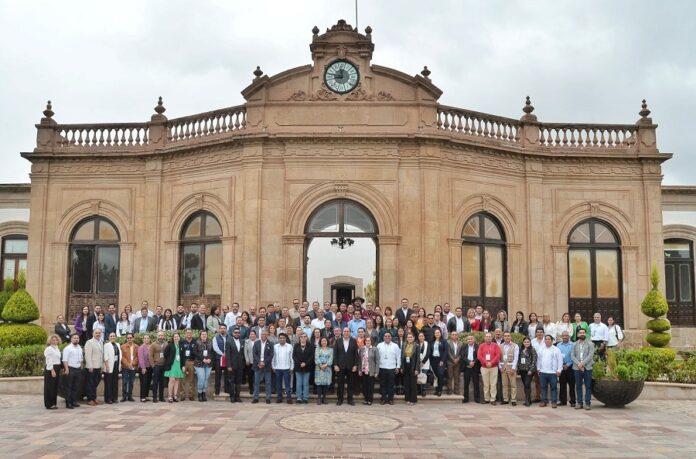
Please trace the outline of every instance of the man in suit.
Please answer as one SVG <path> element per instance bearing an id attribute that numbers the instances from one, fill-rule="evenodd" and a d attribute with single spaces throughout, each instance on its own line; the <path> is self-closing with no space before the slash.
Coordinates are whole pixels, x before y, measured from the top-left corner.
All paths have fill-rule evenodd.
<path id="1" fill-rule="evenodd" d="M 270 404 L 271 400 L 272 380 L 271 382 L 272 372 L 272 363 L 274 352 L 274 348 L 272 343 L 268 341 L 268 333 L 267 329 L 262 329 L 261 334 L 261 339 L 255 341 L 252 349 L 254 378 L 254 391 L 252 403 L 258 403 L 259 395 L 260 383 L 263 378 L 264 382 L 266 399 L 266 404 Z"/>
<path id="2" fill-rule="evenodd" d="M 189 329 L 201 331 L 207 329 L 207 323 L 206 308 L 205 304 L 200 304 L 198 307 L 198 313 L 193 315 L 190 320 L 190 324 Z"/>
<path id="3" fill-rule="evenodd" d="M 101 377 L 102 370 L 104 366 L 104 349 L 101 342 L 102 334 L 101 329 L 97 328 L 93 333 L 93 337 L 86 342 L 84 351 L 85 361 L 85 367 L 88 371 L 88 380 L 87 397 L 88 405 L 95 406 L 99 404 L 96 399 L 97 395 L 97 390 Z"/>
<path id="4" fill-rule="evenodd" d="M 467 337 L 467 344 L 463 346 L 460 352 L 461 357 L 460 362 L 461 368 L 464 375 L 464 390 L 462 403 L 469 403 L 469 386 L 470 382 L 473 382 L 474 388 L 474 399 L 476 403 L 480 403 L 480 392 L 479 377 L 481 364 L 477 357 L 479 346 L 475 343 L 474 336 L 472 335 Z"/>
<path id="5" fill-rule="evenodd" d="M 102 311 L 101 305 L 96 305 L 94 308 L 94 313 L 88 317 L 86 324 L 86 329 L 87 339 L 91 339 L 93 336 L 93 329 L 94 323 L 98 321 L 98 316 Z"/>
<path id="6" fill-rule="evenodd" d="M 458 339 L 458 334 L 455 330 L 450 333 L 450 338 L 447 342 L 448 348 L 447 373 L 448 373 L 448 389 L 447 387 L 448 394 L 453 394 L 458 395 L 461 387 L 461 382 L 460 367 L 461 369 L 460 355 L 461 345 Z"/>
<path id="7" fill-rule="evenodd" d="M 401 308 L 397 309 L 395 316 L 398 321 L 400 326 L 405 326 L 407 321 L 410 317 L 413 312 L 409 307 L 408 299 L 404 298 L 401 301 Z"/>
<path id="8" fill-rule="evenodd" d="M 471 332 L 471 325 L 468 319 L 463 317 L 463 310 L 460 306 L 455 309 L 455 315 L 448 320 L 447 324 L 448 332 L 450 333 L 454 331 L 458 333 L 467 332 Z"/>
<path id="9" fill-rule="evenodd" d="M 339 406 L 343 404 L 345 384 L 347 381 L 347 397 L 349 405 L 354 405 L 353 396 L 353 391 L 359 360 L 357 341 L 351 337 L 350 329 L 346 326 L 342 332 L 342 339 L 337 340 L 334 346 L 334 370 L 337 375 L 337 405 Z"/>
<path id="10" fill-rule="evenodd" d="M 154 318 L 148 316 L 148 309 L 145 307 L 141 307 L 141 316 L 134 320 L 133 333 L 145 333 L 155 331 L 156 327 L 156 323 Z"/>
<path id="11" fill-rule="evenodd" d="M 112 303 L 110 303 L 107 308 L 107 313 L 104 318 L 105 326 L 105 336 L 108 337 L 112 332 L 116 334 L 116 325 L 120 319 L 117 316 L 116 306 Z"/>
<path id="12" fill-rule="evenodd" d="M 215 394 L 216 396 L 220 394 L 221 386 L 221 381 L 224 382 L 224 390 L 226 393 L 230 393 L 229 388 L 227 370 L 227 365 L 221 365 L 222 357 L 225 355 L 228 338 L 227 333 L 227 324 L 221 323 L 218 329 L 218 334 L 214 337 L 212 347 L 213 345 L 214 356 L 213 366 L 215 374 L 214 381 Z"/>
<path id="13" fill-rule="evenodd" d="M 241 403 L 240 393 L 243 373 L 245 368 L 244 346 L 240 334 L 240 328 L 235 328 L 232 334 L 232 338 L 227 340 L 225 351 L 226 363 L 230 389 L 230 402 L 233 403 L 237 402 Z M 269 393 L 270 380 L 269 378 L 266 390 L 267 398 Z M 267 342 L 266 347 L 271 348 L 270 342 Z"/>

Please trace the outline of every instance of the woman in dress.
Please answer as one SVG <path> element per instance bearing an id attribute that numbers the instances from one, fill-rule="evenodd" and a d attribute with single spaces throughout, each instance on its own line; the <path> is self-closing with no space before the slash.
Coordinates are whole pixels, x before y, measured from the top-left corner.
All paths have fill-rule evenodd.
<path id="1" fill-rule="evenodd" d="M 496 319 L 494 322 L 494 330 L 500 329 L 504 332 L 510 331 L 510 329 L 506 311 L 500 309 L 497 314 Z"/>
<path id="2" fill-rule="evenodd" d="M 531 393 L 531 387 L 534 375 L 536 371 L 537 357 L 535 349 L 531 345 L 531 341 L 529 337 L 524 337 L 522 348 L 519 352 L 517 369 L 523 383 L 524 388 L 525 400 L 524 406 L 530 407 L 532 402 Z"/>
<path id="3" fill-rule="evenodd" d="M 431 368 L 430 363 L 432 352 L 432 346 L 425 339 L 424 333 L 420 332 L 418 335 L 419 357 L 420 363 L 420 372 L 426 375 L 426 384 L 418 384 L 417 393 L 423 397 L 426 397 L 427 385 L 430 378 Z"/>
<path id="4" fill-rule="evenodd" d="M 322 337 L 320 341 L 320 345 L 315 352 L 315 382 L 317 389 L 317 404 L 327 404 L 326 399 L 326 395 L 332 380 L 332 374 L 331 370 L 333 362 L 333 349 L 328 346 L 328 340 L 326 337 Z"/>
<path id="5" fill-rule="evenodd" d="M 580 313 L 574 313 L 574 319 L 572 332 L 571 339 L 574 343 L 577 339 L 577 334 L 579 329 L 584 329 L 586 332 L 586 336 L 590 336 L 590 330 L 589 326 L 586 322 L 582 320 L 582 317 Z"/>
<path id="6" fill-rule="evenodd" d="M 607 344 L 607 349 L 614 349 L 618 347 L 624 339 L 624 334 L 621 328 L 615 321 L 614 316 L 610 315 L 607 318 L 608 333 L 609 337 Z"/>
<path id="7" fill-rule="evenodd" d="M 562 342 L 562 336 L 563 332 L 567 332 L 569 336 L 572 336 L 573 330 L 572 324 L 570 320 L 570 314 L 566 312 L 567 313 L 563 313 L 561 321 L 556 324 L 556 336 L 555 338 L 558 343 Z"/>
<path id="8" fill-rule="evenodd" d="M 480 320 L 476 318 L 476 312 L 474 308 L 469 308 L 467 311 L 467 318 L 472 332 L 475 331 L 480 331 Z"/>
<path id="9" fill-rule="evenodd" d="M 83 348 L 88 338 L 87 335 L 87 321 L 90 315 L 90 310 L 88 306 L 83 306 L 81 313 L 76 316 L 74 322 L 74 327 L 75 331 L 78 335 L 80 340 L 80 344 Z"/>
<path id="10" fill-rule="evenodd" d="M 402 327 L 398 327 L 395 334 L 392 341 L 399 346 L 401 352 L 402 352 L 406 341 L 406 330 Z M 395 393 L 398 395 L 404 395 L 404 377 L 403 372 L 398 372 L 395 376 Z"/>
<path id="11" fill-rule="evenodd" d="M 253 345 L 257 338 L 256 332 L 254 330 L 250 330 L 249 333 L 248 338 L 244 340 L 245 372 L 246 379 L 248 383 L 249 387 L 249 395 L 253 394 L 254 380 L 254 371 L 252 367 L 253 359 Z"/>
<path id="12" fill-rule="evenodd" d="M 120 313 L 120 319 L 116 326 L 116 333 L 117 337 L 125 337 L 128 333 L 132 333 L 133 331 L 132 323 L 128 314 L 125 310 Z"/>
<path id="13" fill-rule="evenodd" d="M 528 316 L 528 330 L 527 335 L 530 339 L 530 340 L 535 338 L 536 332 L 537 327 L 541 326 L 543 328 L 542 324 L 538 322 L 538 317 L 536 313 L 532 312 L 530 312 Z"/>
<path id="14" fill-rule="evenodd" d="M 164 312 L 163 316 L 160 320 L 157 326 L 158 331 L 162 331 L 177 330 L 178 328 L 178 324 L 175 317 L 173 315 L 171 309 L 167 308 Z"/>
<path id="15" fill-rule="evenodd" d="M 59 374 L 61 366 L 61 352 L 58 347 L 61 341 L 58 335 L 54 334 L 49 337 L 47 346 L 44 351 L 45 362 L 44 369 L 44 404 L 46 409 L 54 410 L 57 409 L 57 402 L 59 379 Z"/>
<path id="16" fill-rule="evenodd" d="M 197 341 L 193 344 L 194 364 L 194 370 L 196 374 L 198 399 L 199 402 L 207 402 L 207 391 L 209 378 L 212 368 L 212 360 L 213 354 L 212 341 L 208 339 L 208 331 L 202 330 Z"/>
<path id="17" fill-rule="evenodd" d="M 528 322 L 524 319 L 524 315 L 522 311 L 517 311 L 515 320 L 512 324 L 511 329 L 512 332 L 522 334 L 528 337 Z"/>
<path id="18" fill-rule="evenodd" d="M 430 360 L 430 365 L 432 370 L 437 378 L 437 385 L 435 395 L 439 397 L 441 396 L 445 381 L 445 373 L 447 369 L 448 355 L 448 346 L 446 342 L 443 338 L 443 334 L 440 328 L 436 328 L 434 332 L 434 340 L 431 345 L 432 349 Z"/>
<path id="19" fill-rule="evenodd" d="M 417 376 L 420 371 L 420 354 L 419 347 L 415 340 L 413 333 L 409 332 L 406 337 L 406 341 L 403 346 L 401 355 L 402 360 L 401 365 L 401 371 L 404 381 L 404 392 L 406 404 L 411 406 L 417 403 Z"/>
<path id="20" fill-rule="evenodd" d="M 184 368 L 185 360 L 182 358 L 179 344 L 180 340 L 180 334 L 176 331 L 172 337 L 172 341 L 165 347 L 164 354 L 164 367 L 165 371 L 164 376 L 169 378 L 168 389 L 168 402 L 170 403 L 179 401 L 177 397 L 180 382 L 184 376 Z"/>

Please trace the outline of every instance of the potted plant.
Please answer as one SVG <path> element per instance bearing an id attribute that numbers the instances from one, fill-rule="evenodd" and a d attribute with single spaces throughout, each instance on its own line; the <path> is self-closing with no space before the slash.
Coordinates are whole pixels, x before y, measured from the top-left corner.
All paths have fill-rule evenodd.
<path id="1" fill-rule="evenodd" d="M 627 350 L 617 351 L 607 350 L 606 362 L 598 358 L 594 363 L 593 368 L 592 395 L 599 401 L 608 407 L 623 407 L 638 398 L 642 391 L 648 374 L 648 365 L 634 354 L 641 351 Z"/>

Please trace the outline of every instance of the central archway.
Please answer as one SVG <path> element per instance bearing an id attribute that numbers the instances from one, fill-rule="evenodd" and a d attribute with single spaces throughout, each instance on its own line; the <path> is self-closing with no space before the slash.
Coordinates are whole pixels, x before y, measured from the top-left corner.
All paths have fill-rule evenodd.
<path id="1" fill-rule="evenodd" d="M 313 211 L 307 221 L 304 228 L 305 240 L 304 247 L 303 296 L 307 301 L 332 302 L 340 302 L 340 298 L 334 296 L 335 289 L 330 289 L 331 297 L 324 297 L 324 280 L 336 276 L 350 276 L 363 280 L 364 290 L 354 289 L 355 295 L 363 297 L 377 304 L 379 276 L 378 269 L 379 246 L 378 242 L 379 228 L 373 215 L 364 205 L 349 199 L 335 199 L 324 203 Z M 348 286 L 341 285 L 340 289 L 348 289 Z"/>

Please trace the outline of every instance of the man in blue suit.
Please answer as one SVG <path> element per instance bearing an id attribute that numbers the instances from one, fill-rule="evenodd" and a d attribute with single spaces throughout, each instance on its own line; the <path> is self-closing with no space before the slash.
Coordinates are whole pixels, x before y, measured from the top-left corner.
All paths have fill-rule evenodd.
<path id="1" fill-rule="evenodd" d="M 254 371 L 254 390 L 252 403 L 259 403 L 259 397 L 260 382 L 263 378 L 265 388 L 266 404 L 271 404 L 271 396 L 272 384 L 271 380 L 272 374 L 272 363 L 274 352 L 274 347 L 272 343 L 268 341 L 268 333 L 267 329 L 262 329 L 261 334 L 261 339 L 254 342 L 252 350 L 253 360 L 252 366 Z"/>
<path id="2" fill-rule="evenodd" d="M 119 320 L 115 304 L 112 303 L 108 305 L 107 312 L 105 316 L 105 336 L 108 337 L 112 332 L 116 334 L 116 326 Z"/>

